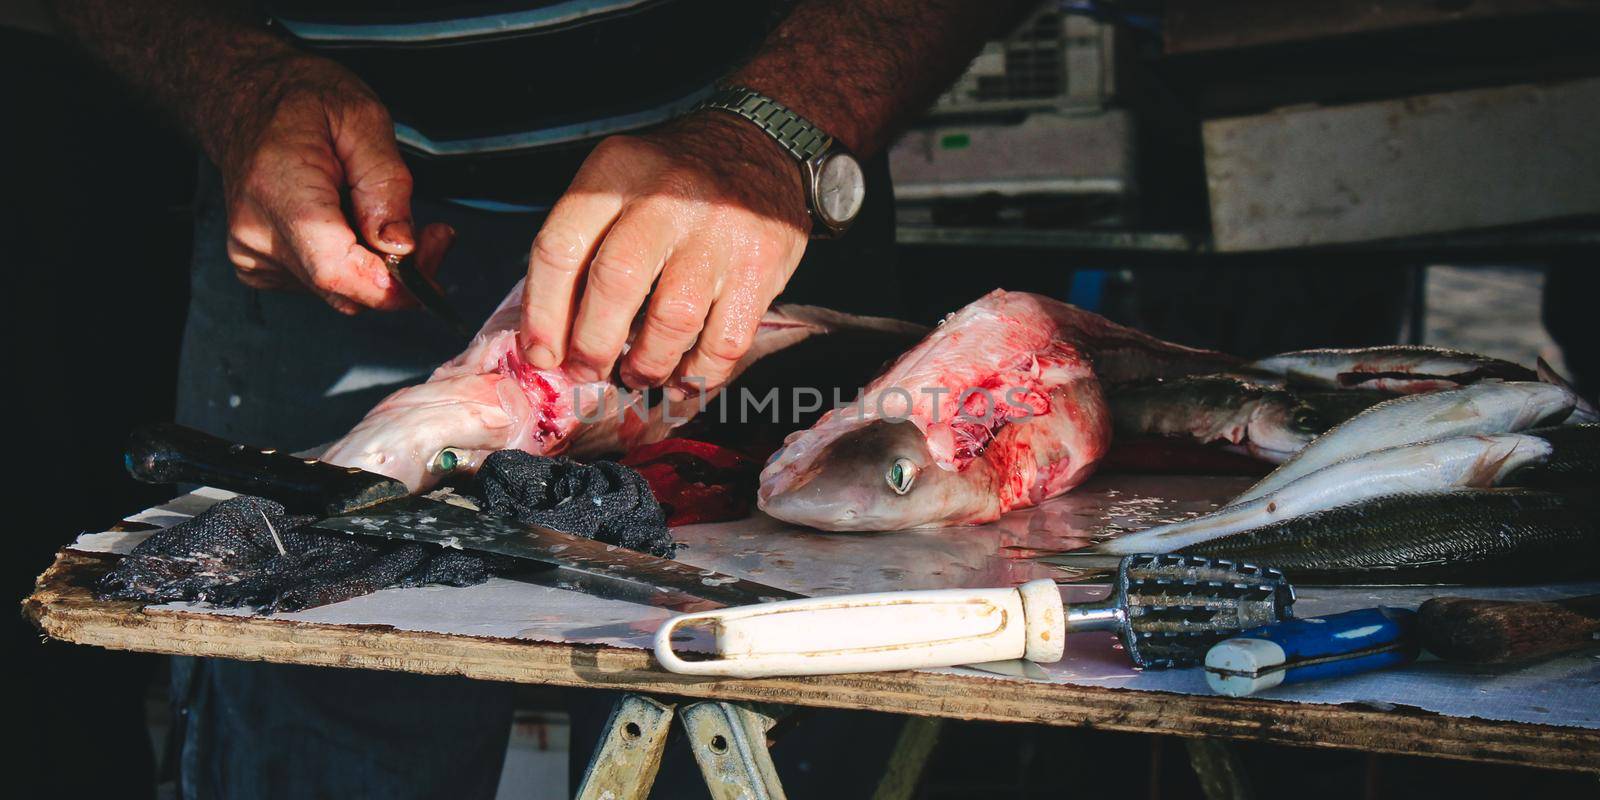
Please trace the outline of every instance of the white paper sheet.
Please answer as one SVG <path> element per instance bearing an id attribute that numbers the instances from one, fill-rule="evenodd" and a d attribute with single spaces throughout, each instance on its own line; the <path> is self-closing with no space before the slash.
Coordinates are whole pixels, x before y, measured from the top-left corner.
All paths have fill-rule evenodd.
<path id="1" fill-rule="evenodd" d="M 1110 528 L 1137 529 L 1156 522 L 1203 512 L 1244 487 L 1239 479 L 1204 477 L 1102 476 L 1063 497 L 981 527 L 878 534 L 825 534 L 793 527 L 760 515 L 740 522 L 687 526 L 673 532 L 684 544 L 679 560 L 806 594 L 832 594 L 900 589 L 1008 585 L 1053 574 L 1051 568 L 1025 558 L 1039 550 L 1057 550 L 1084 544 L 1090 534 Z M 389 625 L 401 630 L 648 648 L 654 629 L 669 615 L 662 610 L 499 577 L 478 586 L 390 589 L 304 612 L 280 614 L 276 618 L 334 624 Z M 1477 668 L 1434 661 L 1335 680 L 1282 687 L 1257 696 L 1299 702 L 1414 707 L 1447 715 L 1600 729 L 1600 653 L 1590 651 L 1513 669 Z M 1198 694 L 1210 693 L 1199 669 L 1140 672 L 1131 668 L 1110 633 L 1082 633 L 1069 636 L 1066 659 L 1044 667 L 1052 682 Z M 1431 597 L 1445 594 L 1500 599 L 1550 599 L 1600 592 L 1600 582 L 1523 587 L 1450 587 L 1298 588 L 1296 616 L 1307 617 L 1378 605 L 1414 606 Z M 141 513 L 134 519 L 164 526 L 178 522 L 231 494 L 207 489 Z M 125 553 L 149 534 L 85 534 L 72 546 L 79 550 Z M 240 615 L 252 612 L 181 603 L 153 607 L 152 611 Z M 1105 594 L 1105 587 L 1075 586 L 1065 590 L 1071 600 L 1087 600 Z M 997 680 L 1019 680 L 971 670 L 955 671 Z"/>

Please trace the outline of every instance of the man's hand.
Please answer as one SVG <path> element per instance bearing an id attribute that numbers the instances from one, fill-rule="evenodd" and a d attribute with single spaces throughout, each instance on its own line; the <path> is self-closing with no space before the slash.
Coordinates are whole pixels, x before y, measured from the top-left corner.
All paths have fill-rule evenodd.
<path id="1" fill-rule="evenodd" d="M 183 125 L 222 172 L 229 216 L 228 253 L 242 282 L 257 288 L 309 288 L 341 312 L 354 313 L 363 307 L 391 309 L 408 305 L 402 289 L 391 285 L 382 257 L 416 252 L 417 267 L 430 277 L 453 236 L 447 226 L 434 225 L 414 235 L 410 211 L 412 177 L 400 159 L 388 113 L 365 83 L 334 62 L 306 54 L 260 25 L 256 4 L 245 0 L 150 0 L 133 4 L 111 0 L 52 0 L 47 4 L 61 28 L 127 78 L 142 93 Z"/>
<path id="2" fill-rule="evenodd" d="M 309 288 L 342 313 L 353 314 L 362 308 L 397 309 L 410 304 L 401 287 L 392 284 L 382 256 L 407 254 L 419 246 L 418 267 L 431 275 L 453 235 L 447 226 L 435 225 L 423 230 L 420 245 L 414 237 L 410 209 L 412 177 L 399 156 L 389 115 L 368 87 L 337 64 L 307 56 L 271 65 L 270 95 L 254 106 L 256 112 L 213 134 L 213 148 L 223 175 L 229 222 L 227 252 L 241 282 L 258 289 Z"/>
<path id="3" fill-rule="evenodd" d="M 746 122 L 719 112 L 701 112 L 647 134 L 607 138 L 594 150 L 537 235 L 532 247 L 520 334 L 525 358 L 538 368 L 564 366 L 577 381 L 607 377 L 628 343 L 635 317 L 649 297 L 647 312 L 620 365 L 623 382 L 636 387 L 670 385 L 673 392 L 720 386 L 751 344 L 760 319 L 792 274 L 804 250 L 810 227 L 799 169 L 777 143 Z"/>

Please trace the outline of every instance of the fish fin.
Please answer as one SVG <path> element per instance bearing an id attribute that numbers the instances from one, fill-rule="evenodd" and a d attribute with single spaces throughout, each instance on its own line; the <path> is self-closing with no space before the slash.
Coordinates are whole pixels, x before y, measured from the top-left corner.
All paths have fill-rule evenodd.
<path id="1" fill-rule="evenodd" d="M 1572 423 L 1587 423 L 1600 422 L 1600 409 L 1580 395 L 1569 381 L 1555 371 L 1551 365 L 1541 356 L 1536 359 L 1536 373 L 1540 380 L 1560 387 L 1571 393 L 1576 405 L 1566 421 Z"/>
<path id="2" fill-rule="evenodd" d="M 1489 451 L 1480 456 L 1466 477 L 1465 485 L 1471 488 L 1480 489 L 1493 487 L 1505 464 L 1515 455 L 1518 445 L 1514 444 L 1497 457 L 1492 457 Z"/>

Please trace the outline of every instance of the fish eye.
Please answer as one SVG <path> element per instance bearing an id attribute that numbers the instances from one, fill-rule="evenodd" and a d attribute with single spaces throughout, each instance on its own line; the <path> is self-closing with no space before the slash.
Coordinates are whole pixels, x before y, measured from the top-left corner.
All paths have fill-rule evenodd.
<path id="1" fill-rule="evenodd" d="M 1300 409 L 1293 414 L 1293 424 L 1302 430 L 1321 433 L 1328 427 L 1321 417 L 1314 409 Z"/>
<path id="2" fill-rule="evenodd" d="M 469 458 L 467 452 L 456 447 L 446 447 L 437 453 L 429 462 L 428 467 L 429 471 L 435 474 L 447 474 L 468 465 Z"/>
<path id="3" fill-rule="evenodd" d="M 898 495 L 906 495 L 912 487 L 919 472 L 918 466 L 910 459 L 901 457 L 895 460 L 888 470 L 885 477 L 888 484 Z"/>

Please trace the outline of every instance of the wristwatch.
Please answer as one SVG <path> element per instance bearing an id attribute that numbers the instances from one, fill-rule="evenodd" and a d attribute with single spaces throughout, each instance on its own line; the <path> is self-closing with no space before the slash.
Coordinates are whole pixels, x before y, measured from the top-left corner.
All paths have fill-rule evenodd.
<path id="1" fill-rule="evenodd" d="M 864 174 L 858 161 L 849 150 L 815 125 L 775 100 L 746 87 L 734 86 L 716 91 L 699 105 L 697 109 L 714 109 L 734 114 L 754 123 L 796 159 L 801 167 L 808 209 L 813 222 L 813 237 L 832 238 L 845 232 L 861 211 L 865 194 Z"/>

